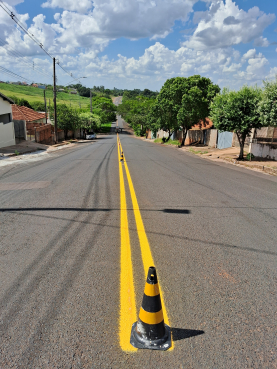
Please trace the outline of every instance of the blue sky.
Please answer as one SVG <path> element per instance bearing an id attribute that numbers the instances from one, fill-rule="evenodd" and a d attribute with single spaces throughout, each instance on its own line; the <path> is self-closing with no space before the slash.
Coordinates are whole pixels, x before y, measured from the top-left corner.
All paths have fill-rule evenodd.
<path id="1" fill-rule="evenodd" d="M 176 76 L 186 76 L 198 74 L 208 77 L 222 87 L 239 88 L 244 84 L 261 85 L 263 80 L 275 78 L 277 71 L 277 20 L 277 2 L 268 0 L 207 0 L 201 1 L 191 0 L 37 0 L 6 0 L 5 4 L 51 53 L 57 57 L 62 65 L 75 77 L 87 76 L 81 82 L 87 86 L 102 85 L 108 88 L 148 88 L 159 91 L 166 79 Z M 27 36 L 22 34 L 4 11 L 0 7 L 0 32 L 2 41 L 0 49 L 0 65 L 27 79 L 51 84 L 52 62 Z M 71 77 L 58 68 L 58 83 L 65 84 L 70 83 Z M 9 76 L 1 76 L 0 79 L 8 80 Z"/>

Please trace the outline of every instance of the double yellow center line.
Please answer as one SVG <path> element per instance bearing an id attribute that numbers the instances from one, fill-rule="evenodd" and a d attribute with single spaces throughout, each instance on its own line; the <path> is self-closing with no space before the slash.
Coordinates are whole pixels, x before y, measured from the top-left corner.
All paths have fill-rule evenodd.
<path id="1" fill-rule="evenodd" d="M 120 330 L 119 337 L 122 350 L 127 351 L 138 351 L 130 343 L 130 338 L 132 325 L 137 319 L 135 297 L 135 292 L 133 278 L 133 271 L 131 253 L 131 249 L 129 233 L 127 208 L 123 169 L 123 163 L 130 191 L 133 210 L 135 217 L 137 231 L 139 239 L 142 259 L 146 279 L 149 267 L 155 265 L 141 215 L 138 203 L 133 184 L 125 157 L 123 159 L 124 163 L 120 162 L 122 150 L 122 146 L 117 134 L 117 139 L 119 166 L 120 192 L 120 208 L 121 230 L 121 263 L 120 286 Z M 162 288 L 160 283 L 160 292 L 163 309 L 164 319 L 165 323 L 169 325 L 168 317 L 163 298 Z M 173 349 L 173 343 L 171 349 Z"/>

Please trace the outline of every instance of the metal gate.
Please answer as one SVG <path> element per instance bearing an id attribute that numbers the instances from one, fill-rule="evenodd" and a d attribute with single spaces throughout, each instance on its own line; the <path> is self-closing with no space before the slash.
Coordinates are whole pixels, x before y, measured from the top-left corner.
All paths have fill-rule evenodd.
<path id="1" fill-rule="evenodd" d="M 233 146 L 232 145 L 233 132 L 223 131 L 225 132 L 218 132 L 218 139 L 217 148 L 222 149 L 228 148 Z"/>

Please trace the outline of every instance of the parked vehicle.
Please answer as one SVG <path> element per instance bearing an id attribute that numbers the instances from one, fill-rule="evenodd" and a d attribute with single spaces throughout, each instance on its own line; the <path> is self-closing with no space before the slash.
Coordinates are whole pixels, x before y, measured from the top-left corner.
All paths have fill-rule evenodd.
<path id="1" fill-rule="evenodd" d="M 86 138 L 87 140 L 91 139 L 95 139 L 96 138 L 96 134 L 93 132 L 89 132 L 86 134 Z"/>

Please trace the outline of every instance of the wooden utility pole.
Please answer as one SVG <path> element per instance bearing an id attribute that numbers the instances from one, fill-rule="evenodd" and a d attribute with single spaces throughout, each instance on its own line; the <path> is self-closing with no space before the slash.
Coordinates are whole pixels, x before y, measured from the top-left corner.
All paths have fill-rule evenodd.
<path id="1" fill-rule="evenodd" d="M 45 111 L 46 123 L 47 125 L 47 108 L 46 95 L 46 91 L 44 88 L 44 97 Z"/>
<path id="2" fill-rule="evenodd" d="M 54 137 L 55 143 L 58 143 L 57 123 L 57 119 L 56 102 L 56 77 L 55 64 L 56 62 L 54 57 L 53 60 L 53 94 L 54 112 Z"/>

